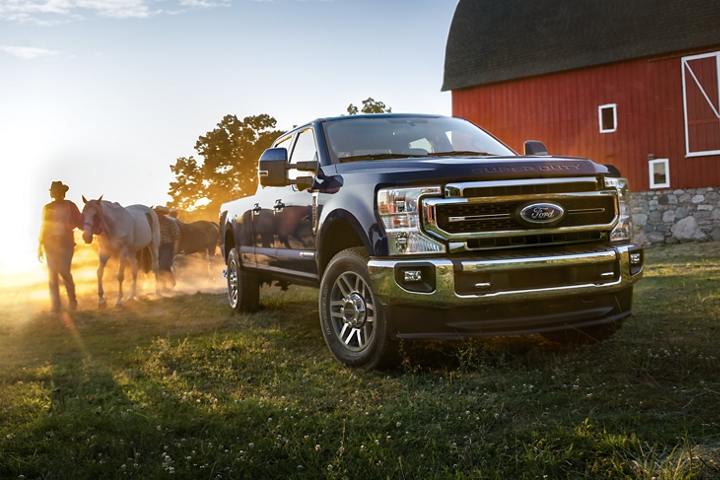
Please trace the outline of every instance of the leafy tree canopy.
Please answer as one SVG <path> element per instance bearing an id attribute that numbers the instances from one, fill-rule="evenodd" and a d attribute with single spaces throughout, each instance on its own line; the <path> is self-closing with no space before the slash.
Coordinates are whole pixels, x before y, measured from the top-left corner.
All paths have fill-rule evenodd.
<path id="1" fill-rule="evenodd" d="M 362 108 L 359 112 L 357 107 L 351 103 L 347 108 L 347 113 L 350 115 L 355 115 L 359 113 L 367 114 L 384 113 L 391 113 L 391 108 L 386 106 L 382 101 L 376 101 L 371 97 L 366 98 L 368 99 L 362 101 Z"/>
<path id="2" fill-rule="evenodd" d="M 283 131 L 276 130 L 276 120 L 266 114 L 245 117 L 241 122 L 235 115 L 226 115 L 215 129 L 198 138 L 194 148 L 203 159 L 200 163 L 192 156 L 178 158 L 175 164 L 169 167 L 176 177 L 170 184 L 169 194 L 172 198 L 169 206 L 188 212 L 193 220 L 201 218 L 216 219 L 222 203 L 254 193 L 257 185 L 257 161 L 260 156 Z"/>

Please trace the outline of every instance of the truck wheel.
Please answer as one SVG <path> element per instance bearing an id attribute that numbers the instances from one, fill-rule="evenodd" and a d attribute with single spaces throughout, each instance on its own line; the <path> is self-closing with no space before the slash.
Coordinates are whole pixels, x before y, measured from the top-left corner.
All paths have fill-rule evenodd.
<path id="1" fill-rule="evenodd" d="M 228 299 L 231 307 L 238 312 L 253 312 L 257 310 L 259 306 L 259 282 L 256 274 L 249 272 L 241 267 L 239 255 L 236 248 L 232 248 L 229 253 L 227 264 L 227 275 Z"/>
<path id="2" fill-rule="evenodd" d="M 397 342 L 389 336 L 388 328 L 381 306 L 373 294 L 367 266 L 368 256 L 363 247 L 343 250 L 330 261 L 323 275 L 320 287 L 319 306 L 321 328 L 326 342 L 334 357 L 341 363 L 349 366 L 370 369 L 385 367 L 399 359 Z"/>
<path id="3" fill-rule="evenodd" d="M 565 344 L 593 344 L 606 339 L 615 333 L 622 326 L 622 320 L 618 320 L 609 323 L 587 327 L 546 332 L 540 334 L 545 338 L 553 342 Z"/>

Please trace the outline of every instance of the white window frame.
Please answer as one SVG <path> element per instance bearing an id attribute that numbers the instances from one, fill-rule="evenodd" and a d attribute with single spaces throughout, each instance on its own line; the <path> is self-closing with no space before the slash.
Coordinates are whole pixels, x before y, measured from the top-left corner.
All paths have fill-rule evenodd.
<path id="1" fill-rule="evenodd" d="M 598 108 L 598 113 L 599 129 L 600 133 L 611 133 L 617 131 L 617 104 L 611 104 L 600 105 Z M 613 114 L 613 129 L 603 129 L 603 109 L 610 109 L 611 107 Z"/>
<path id="2" fill-rule="evenodd" d="M 711 57 L 716 57 L 716 62 L 718 81 L 718 94 L 720 99 L 720 52 L 714 52 L 682 57 L 681 61 L 682 75 L 684 127 L 685 131 L 685 143 L 686 157 L 694 157 L 720 154 L 720 150 L 704 151 L 690 152 L 689 133 L 687 115 L 687 90 L 686 88 L 687 82 L 693 82 L 700 90 L 720 122 L 720 111 L 712 103 L 687 63 L 693 60 Z"/>
<path id="3" fill-rule="evenodd" d="M 670 178 L 669 159 L 654 159 L 648 161 L 649 169 L 649 178 L 650 182 L 649 184 L 651 189 L 662 188 L 670 188 Z M 655 167 L 657 165 L 664 165 L 665 182 L 661 183 L 656 183 L 654 175 Z"/>

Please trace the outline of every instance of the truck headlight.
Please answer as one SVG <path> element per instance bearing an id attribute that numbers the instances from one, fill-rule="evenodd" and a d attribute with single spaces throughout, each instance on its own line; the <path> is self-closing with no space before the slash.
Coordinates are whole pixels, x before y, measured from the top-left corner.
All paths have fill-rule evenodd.
<path id="1" fill-rule="evenodd" d="M 632 238 L 632 226 L 629 202 L 629 190 L 627 178 L 619 178 L 605 177 L 604 182 L 606 188 L 615 188 L 618 193 L 619 219 L 618 223 L 611 232 L 610 237 L 610 242 L 629 242 Z"/>
<path id="2" fill-rule="evenodd" d="M 429 187 L 397 188 L 388 188 L 379 190 L 377 196 L 378 211 L 384 225 L 388 239 L 390 255 L 417 254 L 446 252 L 445 245 L 426 235 L 421 229 L 421 198 L 428 196 L 441 196 L 441 189 L 438 185 Z"/>

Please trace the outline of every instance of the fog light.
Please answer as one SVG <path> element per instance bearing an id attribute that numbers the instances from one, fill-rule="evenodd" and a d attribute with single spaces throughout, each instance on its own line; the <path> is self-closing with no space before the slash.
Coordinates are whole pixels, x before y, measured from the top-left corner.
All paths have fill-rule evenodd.
<path id="1" fill-rule="evenodd" d="M 419 270 L 404 270 L 403 273 L 405 282 L 418 282 L 422 281 L 422 272 Z"/>
<path id="2" fill-rule="evenodd" d="M 431 293 L 435 291 L 436 279 L 435 266 L 428 262 L 413 262 L 409 264 L 405 263 L 395 265 L 394 272 L 394 279 L 397 285 L 408 292 L 415 293 Z"/>
<path id="3" fill-rule="evenodd" d="M 642 272 L 644 260 L 644 256 L 643 251 L 640 247 L 629 252 L 630 273 L 634 276 Z"/>

